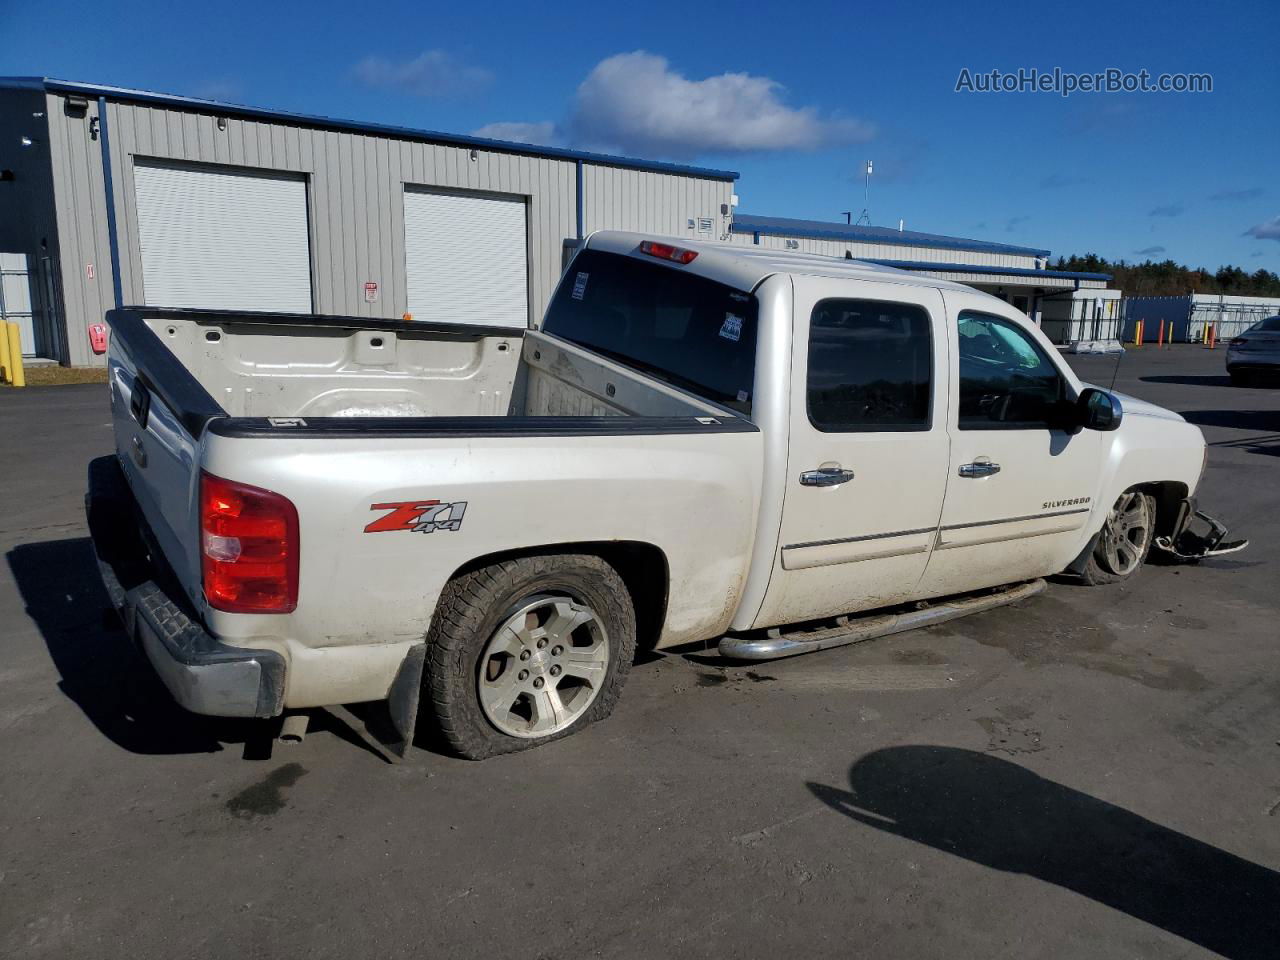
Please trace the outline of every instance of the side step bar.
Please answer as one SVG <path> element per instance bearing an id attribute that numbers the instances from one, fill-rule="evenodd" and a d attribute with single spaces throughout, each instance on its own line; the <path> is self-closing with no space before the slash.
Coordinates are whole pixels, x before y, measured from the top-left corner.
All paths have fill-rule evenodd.
<path id="1" fill-rule="evenodd" d="M 787 632 L 771 631 L 765 636 L 725 636 L 718 642 L 718 653 L 727 658 L 754 661 L 771 660 L 846 645 L 945 622 L 970 614 L 981 612 L 1026 599 L 1043 591 L 1047 585 L 1044 579 L 1037 579 L 998 592 L 956 597 L 915 610 L 868 616 L 864 619 L 848 618 L 834 626 L 803 631 Z"/>

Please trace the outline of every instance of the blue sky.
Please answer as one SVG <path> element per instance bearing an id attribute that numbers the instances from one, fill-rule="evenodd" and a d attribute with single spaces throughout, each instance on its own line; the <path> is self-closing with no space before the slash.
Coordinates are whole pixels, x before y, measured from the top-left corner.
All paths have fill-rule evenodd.
<path id="1" fill-rule="evenodd" d="M 742 212 L 835 220 L 862 209 L 861 166 L 874 159 L 870 207 L 872 222 L 928 231 L 1135 260 L 1165 257 L 1214 269 L 1225 263 L 1280 271 L 1280 83 L 1275 43 L 1280 34 L 1280 3 L 1045 4 L 739 3 L 385 3 L 128 3 L 0 0 L 0 74 L 40 75 L 137 87 L 303 112 L 458 132 L 485 132 L 738 170 Z M 1210 73 L 1212 94 L 956 93 L 959 71 L 1054 69 L 1084 73 L 1115 67 L 1130 71 Z"/>

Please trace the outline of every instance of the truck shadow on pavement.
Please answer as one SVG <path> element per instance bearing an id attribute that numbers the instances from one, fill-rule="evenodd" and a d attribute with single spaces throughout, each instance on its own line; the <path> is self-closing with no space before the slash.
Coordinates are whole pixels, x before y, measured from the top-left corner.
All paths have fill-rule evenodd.
<path id="1" fill-rule="evenodd" d="M 1233 385 L 1229 376 L 1224 375 L 1154 375 L 1141 377 L 1139 382 L 1148 383 L 1201 386 L 1216 386 L 1229 387 Z"/>
<path id="2" fill-rule="evenodd" d="M 1250 431 L 1258 435 L 1227 440 L 1218 440 L 1210 442 L 1209 446 L 1236 449 L 1265 455 L 1280 456 L 1280 410 L 1193 410 L 1181 412 L 1185 419 L 1201 427 L 1217 427 Z"/>
<path id="3" fill-rule="evenodd" d="M 1199 426 L 1219 427 L 1271 433 L 1280 431 L 1280 410 L 1234 410 L 1182 410 L 1181 415 L 1190 422 Z"/>
<path id="4" fill-rule="evenodd" d="M 859 759 L 850 770 L 850 790 L 809 783 L 817 799 L 858 822 L 997 870 L 1025 874 L 1070 890 L 1234 960 L 1275 958 L 1280 940 L 1280 873 L 1236 856 L 1106 802 L 1044 778 L 1006 760 L 968 750 L 931 746 L 905 746 L 878 750 Z"/>
<path id="5" fill-rule="evenodd" d="M 92 542 L 88 537 L 19 545 L 8 552 L 7 559 L 26 608 L 41 633 L 60 678 L 57 687 L 77 705 L 104 736 L 129 752 L 154 755 L 216 752 L 228 745 L 243 745 L 246 760 L 270 759 L 277 725 L 270 721 L 194 715 L 178 706 L 146 660 L 124 633 L 100 580 Z M 312 715 L 311 732 L 324 729 L 367 750 L 369 745 L 344 723 L 323 710 Z"/>

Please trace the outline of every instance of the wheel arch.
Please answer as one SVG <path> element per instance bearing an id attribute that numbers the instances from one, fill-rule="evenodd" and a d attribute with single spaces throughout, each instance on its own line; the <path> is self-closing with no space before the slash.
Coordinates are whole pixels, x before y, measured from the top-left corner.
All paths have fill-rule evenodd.
<path id="1" fill-rule="evenodd" d="M 1153 536 L 1158 537 L 1172 535 L 1176 526 L 1182 502 L 1189 496 L 1188 486 L 1181 481 L 1162 480 L 1158 481 L 1147 481 L 1131 484 L 1118 492 L 1114 498 L 1099 506 L 1103 508 L 1096 527 L 1087 539 L 1076 558 L 1064 569 L 1064 573 L 1079 575 L 1094 550 L 1106 521 L 1107 513 L 1118 499 L 1128 493 L 1139 491 L 1151 497 L 1157 506 Z"/>
<path id="2" fill-rule="evenodd" d="M 508 549 L 476 557 L 457 568 L 449 577 L 450 582 L 458 577 L 492 564 L 528 557 L 564 554 L 587 554 L 598 556 L 616 570 L 630 594 L 636 618 L 637 650 L 650 650 L 658 643 L 666 618 L 670 579 L 668 558 L 660 547 L 644 541 L 575 541 Z"/>
<path id="3" fill-rule="evenodd" d="M 1162 481 L 1150 481 L 1132 485 L 1123 492 L 1140 491 L 1152 497 L 1156 504 L 1156 514 L 1154 532 L 1157 537 L 1171 535 L 1177 522 L 1181 504 L 1189 495 L 1189 490 L 1186 484 L 1180 481 L 1164 480 Z"/>

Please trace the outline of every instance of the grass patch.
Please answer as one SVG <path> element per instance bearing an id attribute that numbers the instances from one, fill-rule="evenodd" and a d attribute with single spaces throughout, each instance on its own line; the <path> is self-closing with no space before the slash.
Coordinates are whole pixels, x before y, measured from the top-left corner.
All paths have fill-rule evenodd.
<path id="1" fill-rule="evenodd" d="M 107 383 L 107 372 L 105 367 L 64 367 L 57 365 L 42 365 L 25 367 L 25 378 L 27 386 L 49 386 L 91 383 Z"/>

